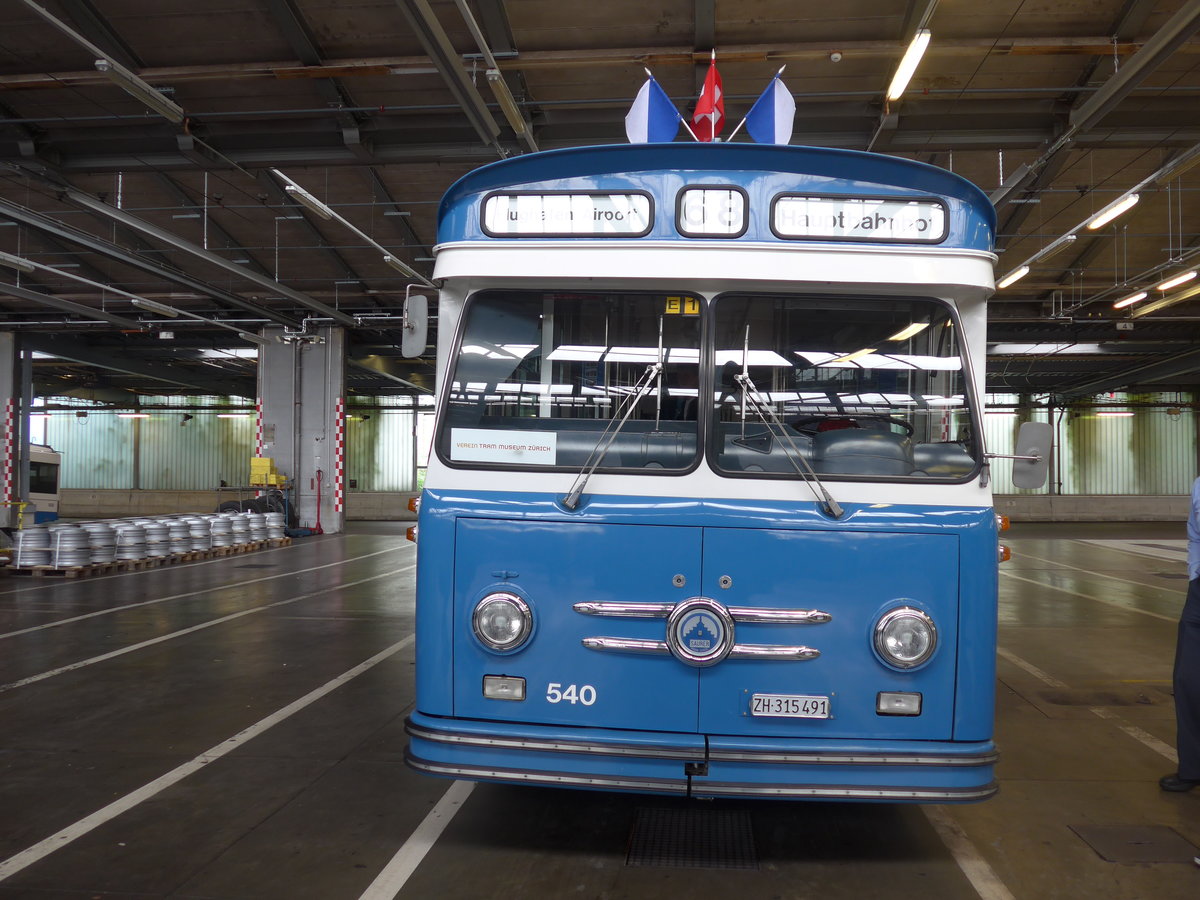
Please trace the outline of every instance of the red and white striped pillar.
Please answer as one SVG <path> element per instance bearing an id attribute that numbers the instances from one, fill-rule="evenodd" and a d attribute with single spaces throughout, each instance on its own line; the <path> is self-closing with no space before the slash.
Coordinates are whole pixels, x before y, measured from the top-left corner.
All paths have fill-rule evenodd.
<path id="1" fill-rule="evenodd" d="M 345 426 L 346 420 L 344 398 L 338 397 L 335 407 L 334 462 L 334 513 L 342 513 L 344 506 L 345 470 L 344 460 L 345 456 L 344 450 L 345 444 Z"/>

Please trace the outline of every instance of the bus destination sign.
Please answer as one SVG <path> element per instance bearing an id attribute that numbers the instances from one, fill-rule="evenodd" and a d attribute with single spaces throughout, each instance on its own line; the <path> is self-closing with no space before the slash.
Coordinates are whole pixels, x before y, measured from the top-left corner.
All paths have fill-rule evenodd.
<path id="1" fill-rule="evenodd" d="M 872 198 L 785 195 L 777 198 L 773 211 L 772 227 L 779 237 L 790 238 L 854 241 L 922 243 L 943 241 L 947 235 L 947 217 L 944 205 L 934 200 L 911 200 Z"/>
<path id="2" fill-rule="evenodd" d="M 485 233 L 494 236 L 641 236 L 649 233 L 651 224 L 651 201 L 648 195 L 640 193 L 590 193 L 530 193 L 494 194 L 486 198 L 483 208 L 483 226 Z"/>

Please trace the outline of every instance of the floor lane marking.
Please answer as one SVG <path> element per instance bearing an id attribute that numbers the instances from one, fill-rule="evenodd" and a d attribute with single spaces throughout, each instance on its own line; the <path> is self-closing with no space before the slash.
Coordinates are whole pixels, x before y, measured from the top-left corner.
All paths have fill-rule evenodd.
<path id="1" fill-rule="evenodd" d="M 0 640 L 126 610 L 152 605 L 169 601 L 199 596 L 217 591 L 246 586 L 338 566 L 405 548 L 404 544 L 393 547 L 323 565 L 212 587 L 190 592 L 117 606 L 6 633 L 0 633 Z"/>
<path id="2" fill-rule="evenodd" d="M 1048 686 L 1059 689 L 1067 689 L 1068 685 L 1048 673 L 1012 653 L 1004 648 L 997 646 L 997 654 L 1006 660 L 1022 669 L 1040 680 Z"/>
<path id="3" fill-rule="evenodd" d="M 217 618 L 206 622 L 121 648 L 101 655 L 63 666 L 7 684 L 0 684 L 0 694 L 5 692 L 124 655 L 132 652 L 249 615 L 284 606 L 342 589 L 413 570 L 415 563 L 353 582 L 342 582 L 327 588 Z"/>
<path id="4" fill-rule="evenodd" d="M 474 782 L 455 781 L 360 897 L 359 900 L 393 900 L 468 798 L 475 786 Z"/>
<path id="5" fill-rule="evenodd" d="M 944 808 L 922 805 L 923 812 L 965 876 L 982 900 L 1015 900 L 1014 896 L 980 853 L 960 825 L 951 819 Z"/>
<path id="6" fill-rule="evenodd" d="M 205 751 L 192 759 L 80 820 L 7 859 L 0 861 L 0 882 L 8 878 L 165 790 L 252 740 L 413 643 L 415 636 L 409 635 L 272 714 Z"/>
<path id="7" fill-rule="evenodd" d="M 1178 616 L 1168 616 L 1087 594 L 1017 575 L 1001 570 L 1001 575 L 1006 578 L 1013 579 L 1036 585 L 1040 587 L 1065 593 L 1128 612 L 1137 613 L 1173 623 L 1177 622 Z"/>
<path id="8" fill-rule="evenodd" d="M 1113 721 L 1117 726 L 1121 730 L 1150 749 L 1169 760 L 1173 765 L 1178 765 L 1178 756 L 1174 748 L 1142 729 L 1126 722 L 1117 715 L 1106 708 L 1093 707 L 1090 711 L 1095 715 L 1103 719 Z"/>
<path id="9" fill-rule="evenodd" d="M 1090 712 L 1098 717 L 1112 722 L 1122 731 L 1156 753 L 1164 757 L 1174 764 L 1178 765 L 1178 756 L 1174 748 L 1148 732 L 1126 721 L 1109 709 L 1101 707 L 1089 707 Z M 1067 684 L 1003 648 L 997 646 L 997 654 L 1042 681 L 1049 686 L 1058 689 L 1070 689 Z"/>
<path id="10" fill-rule="evenodd" d="M 1072 539 L 1071 543 L 1078 543 L 1113 550 L 1127 554 L 1161 561 L 1187 563 L 1187 540 L 1177 540 L 1178 547 L 1167 546 L 1161 543 L 1152 544 L 1146 541 L 1127 541 L 1092 539 Z"/>
<path id="11" fill-rule="evenodd" d="M 1167 585 L 1155 584 L 1149 584 L 1124 578 L 1114 575 L 1106 575 L 1095 570 L 1074 566 L 1055 560 L 1051 560 L 1029 554 L 1020 554 L 1020 559 L 1028 559 L 1047 563 L 1059 568 L 1065 568 L 1091 575 L 1108 580 L 1121 582 L 1126 584 L 1160 590 L 1170 593 L 1175 593 L 1178 589 Z"/>

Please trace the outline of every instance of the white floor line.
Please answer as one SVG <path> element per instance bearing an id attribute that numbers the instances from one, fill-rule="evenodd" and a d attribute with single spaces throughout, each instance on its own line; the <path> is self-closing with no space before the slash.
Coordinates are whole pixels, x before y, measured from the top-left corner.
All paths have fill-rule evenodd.
<path id="1" fill-rule="evenodd" d="M 351 582 L 343 582 L 323 589 L 221 617 L 97 656 L 21 679 L 12 683 L 0 684 L 0 693 L 45 680 L 52 677 L 102 662 L 176 638 L 257 613 L 291 604 L 335 591 L 409 571 L 415 568 L 415 563 L 404 567 Z"/>
<path id="2" fill-rule="evenodd" d="M 473 782 L 455 781 L 358 900 L 393 900 L 461 807 L 476 786 Z"/>
<path id="3" fill-rule="evenodd" d="M 1160 584 L 1150 584 L 1121 577 L 1114 575 L 1101 573 L 1095 570 L 1070 565 L 1056 560 L 1051 560 L 1028 554 L 1019 554 L 1019 559 L 1025 559 L 1048 563 L 1057 568 L 1063 568 L 1081 572 L 1108 580 L 1115 581 L 1131 585 L 1160 590 L 1173 594 L 1179 592 L 1177 588 Z M 1181 575 L 1187 566 L 1181 566 L 1180 573 Z"/>
<path id="4" fill-rule="evenodd" d="M 1001 574 L 1004 578 L 1013 579 L 1036 585 L 1042 588 L 1065 593 L 1128 612 L 1141 614 L 1165 621 L 1174 623 L 1178 621 L 1178 616 L 1169 616 L 1130 606 L 1125 604 L 1046 583 L 1001 570 Z M 1179 594 L 1181 608 L 1184 595 Z"/>
<path id="5" fill-rule="evenodd" d="M 1178 764 L 1178 757 L 1174 748 L 1142 729 L 1125 721 L 1117 714 L 1106 708 L 1093 706 L 1089 711 L 1098 717 L 1114 723 L 1120 730 L 1176 765 Z M 1051 687 L 1066 689 L 1068 685 L 1005 649 L 997 647 L 998 655 L 1028 672 Z"/>
<path id="6" fill-rule="evenodd" d="M 1040 680 L 1048 686 L 1060 689 L 1067 689 L 1068 685 L 1002 647 L 997 647 L 997 655 L 1024 670 Z"/>
<path id="7" fill-rule="evenodd" d="M 267 731 L 376 665 L 413 643 L 415 636 L 409 635 L 311 692 L 165 774 L 13 856 L 0 862 L 0 882 L 10 877 L 179 782 Z"/>
<path id="8" fill-rule="evenodd" d="M 1126 722 L 1118 715 L 1105 708 L 1091 708 L 1091 712 L 1098 717 L 1115 722 L 1118 728 L 1153 751 L 1164 757 L 1174 765 L 1178 765 L 1178 756 L 1174 748 L 1142 729 Z"/>
<path id="9" fill-rule="evenodd" d="M 126 610 L 157 604 L 174 600 L 185 599 L 223 590 L 250 585 L 334 567 L 405 548 L 405 544 L 390 548 L 313 567 L 220 585 L 200 590 L 113 607 L 6 633 L 0 633 L 0 640 Z M 227 556 L 220 561 L 228 561 Z"/>
<path id="10" fill-rule="evenodd" d="M 981 900 L 1015 900 L 1014 896 L 979 852 L 960 826 L 954 822 L 943 808 L 925 805 L 922 810 L 944 844 L 948 848 L 960 869 L 970 882 Z"/>
<path id="11" fill-rule="evenodd" d="M 1170 562 L 1176 562 L 1186 565 L 1187 557 L 1187 541 L 1174 539 L 1127 541 L 1092 539 L 1073 539 L 1072 542 L 1114 550 L 1130 555 Z M 1174 544 L 1178 546 L 1171 548 L 1149 546 L 1151 544 Z"/>

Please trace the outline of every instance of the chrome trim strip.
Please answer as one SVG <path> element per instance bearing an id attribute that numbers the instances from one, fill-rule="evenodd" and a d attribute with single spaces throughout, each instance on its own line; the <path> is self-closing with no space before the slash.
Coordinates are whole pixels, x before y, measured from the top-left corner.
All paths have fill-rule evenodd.
<path id="1" fill-rule="evenodd" d="M 624 744 L 609 744 L 496 737 L 460 732 L 436 732 L 408 721 L 405 726 L 406 733 L 415 738 L 462 746 L 472 746 L 538 752 L 556 752 L 616 756 L 631 758 L 662 758 L 688 762 L 703 761 L 705 757 L 704 748 L 647 747 Z"/>
<path id="2" fill-rule="evenodd" d="M 823 798 L 874 800 L 966 801 L 986 799 L 999 791 L 995 781 L 980 787 L 953 789 L 921 788 L 895 788 L 874 786 L 762 785 L 731 783 L 708 783 L 701 779 L 692 778 L 690 791 L 697 796 Z M 638 779 L 607 776 L 567 775 L 438 763 L 419 758 L 406 751 L 404 760 L 408 766 L 419 771 L 452 777 L 495 780 L 517 783 L 622 789 L 648 793 L 687 794 L 689 788 L 688 779 L 681 778 L 678 782 L 655 779 Z"/>
<path id="3" fill-rule="evenodd" d="M 760 659 L 805 661 L 817 658 L 822 654 L 819 650 L 804 646 L 765 645 L 735 644 L 729 653 L 727 659 Z"/>
<path id="4" fill-rule="evenodd" d="M 711 762 L 736 762 L 795 765 L 918 766 L 980 767 L 996 764 L 1000 754 L 995 750 L 969 755 L 921 753 L 877 753 L 845 751 L 725 750 L 710 745 L 707 758 Z M 682 761 L 704 761 L 705 755 L 703 748 L 673 747 L 653 747 L 618 743 L 606 744 L 591 742 L 489 736 L 457 731 L 436 731 L 406 720 L 405 732 L 413 737 L 438 743 L 537 752 L 556 752 L 636 758 L 664 758 Z"/>
<path id="5" fill-rule="evenodd" d="M 825 798 L 888 800 L 949 801 L 970 801 L 986 799 L 998 792 L 998 785 L 994 781 L 984 786 L 968 788 L 895 788 L 878 786 L 846 787 L 811 785 L 757 785 L 734 783 L 708 783 L 700 779 L 692 779 L 692 793 L 698 796 L 760 797 Z"/>
<path id="6" fill-rule="evenodd" d="M 783 764 L 826 765 L 928 766 L 951 767 L 980 767 L 993 765 L 999 760 L 999 753 L 995 751 L 968 756 L 925 754 L 915 754 L 812 752 L 720 750 L 710 748 L 709 761 Z"/>
<path id="7" fill-rule="evenodd" d="M 813 609 L 774 609 L 730 606 L 727 610 L 737 623 L 790 624 L 804 625 L 809 624 L 823 624 L 832 620 L 832 615 L 825 611 Z"/>
<path id="8" fill-rule="evenodd" d="M 606 637 L 586 637 L 581 640 L 582 645 L 589 649 L 601 651 L 643 653 L 662 655 L 669 655 L 670 651 L 666 642 L 662 641 Z"/>
<path id="9" fill-rule="evenodd" d="M 662 780 L 622 778 L 610 776 L 560 775 L 547 773 L 497 769 L 436 763 L 416 757 L 406 751 L 405 762 L 413 769 L 439 775 L 532 784 L 623 789 L 646 793 L 686 794 L 688 789 L 687 778 L 681 778 L 678 782 Z"/>
<path id="10" fill-rule="evenodd" d="M 614 616 L 638 618 L 666 618 L 677 604 L 671 603 L 599 602 L 589 601 L 575 603 L 572 607 L 574 611 L 587 615 L 600 616 Z"/>

